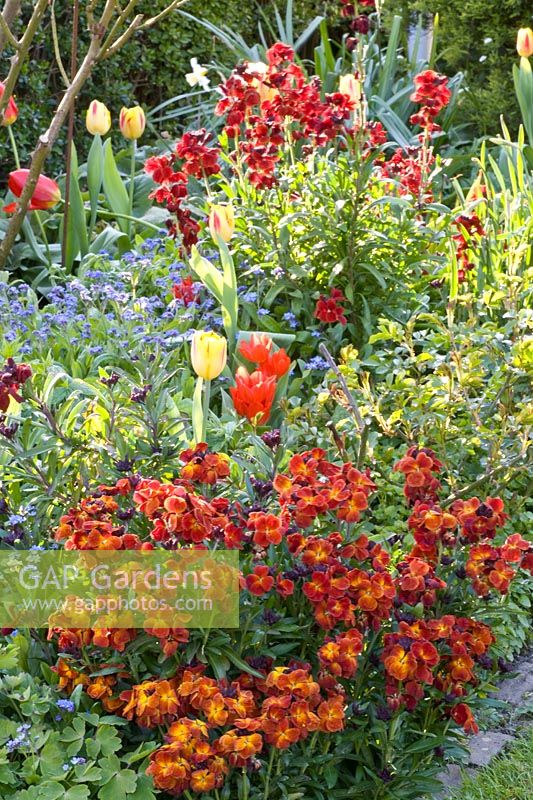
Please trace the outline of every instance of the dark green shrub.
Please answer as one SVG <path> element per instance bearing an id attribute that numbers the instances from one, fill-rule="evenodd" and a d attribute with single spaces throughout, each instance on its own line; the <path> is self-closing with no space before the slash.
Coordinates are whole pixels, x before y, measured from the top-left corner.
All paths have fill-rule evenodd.
<path id="1" fill-rule="evenodd" d="M 530 0 L 503 0 L 499 2 L 483 0 L 387 0 L 385 7 L 387 14 L 404 14 L 407 22 L 411 14 L 422 13 L 439 14 L 439 26 L 437 48 L 439 55 L 438 68 L 451 76 L 459 71 L 465 72 L 467 89 L 463 102 L 462 111 L 464 120 L 473 124 L 476 134 L 493 134 L 499 131 L 499 115 L 503 114 L 508 124 L 515 130 L 520 122 L 520 113 L 513 89 L 511 72 L 513 63 L 517 60 L 515 46 L 517 29 L 530 25 L 532 18 L 532 6 Z"/>

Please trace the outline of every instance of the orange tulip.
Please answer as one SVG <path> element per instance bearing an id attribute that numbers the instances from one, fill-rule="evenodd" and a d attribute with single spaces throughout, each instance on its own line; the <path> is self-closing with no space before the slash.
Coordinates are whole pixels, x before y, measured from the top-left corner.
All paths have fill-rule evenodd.
<path id="1" fill-rule="evenodd" d="M 43 210 L 50 209 L 61 200 L 61 193 L 59 187 L 56 182 L 44 175 L 40 175 L 35 188 L 28 207 L 29 210 Z M 29 169 L 19 169 L 9 173 L 8 183 L 8 187 L 13 194 L 18 198 L 20 197 L 28 178 L 29 173 Z M 12 213 L 16 207 L 16 203 L 14 202 L 2 208 L 7 213 Z"/>
<path id="2" fill-rule="evenodd" d="M 1 126 L 8 126 L 14 123 L 18 116 L 18 108 L 13 98 L 14 97 L 10 97 L 6 108 L 3 113 L 1 121 Z M 2 98 L 4 93 L 5 87 L 4 83 L 0 81 L 0 101 Z"/>

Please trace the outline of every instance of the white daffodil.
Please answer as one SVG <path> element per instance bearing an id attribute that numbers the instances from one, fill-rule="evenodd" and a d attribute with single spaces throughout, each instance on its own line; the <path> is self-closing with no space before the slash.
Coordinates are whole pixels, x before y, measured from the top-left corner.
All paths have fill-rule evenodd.
<path id="1" fill-rule="evenodd" d="M 203 90 L 208 90 L 210 86 L 210 82 L 207 76 L 208 69 L 199 64 L 197 58 L 192 58 L 190 61 L 192 71 L 186 74 L 185 78 L 188 84 L 192 87 L 199 85 Z"/>

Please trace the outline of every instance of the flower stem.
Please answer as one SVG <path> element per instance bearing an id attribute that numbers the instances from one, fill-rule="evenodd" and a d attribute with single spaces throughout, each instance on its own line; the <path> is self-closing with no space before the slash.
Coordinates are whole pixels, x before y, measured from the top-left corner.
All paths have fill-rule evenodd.
<path id="1" fill-rule="evenodd" d="M 207 421 L 209 410 L 211 390 L 211 381 L 206 379 L 204 382 L 204 387 L 202 415 L 202 437 L 201 441 L 204 442 L 206 441 Z"/>
<path id="2" fill-rule="evenodd" d="M 12 147 L 15 164 L 17 169 L 20 169 L 20 161 L 17 147 L 16 142 L 11 125 L 9 125 L 8 130 L 10 141 Z"/>
<path id="3" fill-rule="evenodd" d="M 267 772 L 265 780 L 265 785 L 264 789 L 263 800 L 268 800 L 269 792 L 270 781 L 273 764 L 275 756 L 275 749 L 272 745 L 270 755 Z"/>
<path id="4" fill-rule="evenodd" d="M 131 157 L 130 172 L 129 195 L 129 210 L 128 214 L 131 219 L 128 224 L 128 236 L 131 240 L 132 230 L 132 220 L 134 189 L 134 183 L 136 168 L 136 155 L 137 143 L 136 139 L 131 139 Z"/>
<path id="5" fill-rule="evenodd" d="M 45 247 L 47 259 L 50 266 L 52 265 L 52 259 L 48 240 L 45 228 L 39 211 L 35 209 L 34 213 L 41 232 Z"/>

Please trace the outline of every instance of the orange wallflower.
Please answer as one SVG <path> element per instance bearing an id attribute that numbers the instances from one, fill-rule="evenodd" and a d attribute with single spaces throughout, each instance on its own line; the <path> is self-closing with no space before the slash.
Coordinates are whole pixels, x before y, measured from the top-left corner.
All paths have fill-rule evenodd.
<path id="1" fill-rule="evenodd" d="M 180 707 L 178 697 L 176 693 L 176 680 L 154 680 L 141 683 L 122 693 L 120 697 L 126 704 L 121 714 L 127 719 L 136 721 L 142 727 L 150 728 L 171 722 L 178 716 Z"/>

